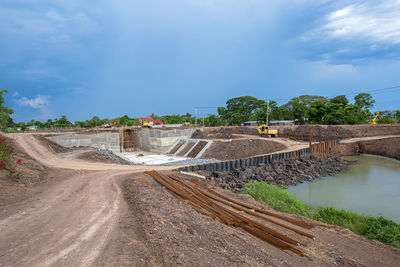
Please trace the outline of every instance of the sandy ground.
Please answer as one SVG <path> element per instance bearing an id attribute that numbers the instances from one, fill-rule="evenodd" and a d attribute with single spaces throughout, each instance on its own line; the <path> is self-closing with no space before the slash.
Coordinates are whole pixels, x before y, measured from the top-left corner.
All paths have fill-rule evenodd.
<path id="1" fill-rule="evenodd" d="M 57 182 L 43 189 L 41 193 L 18 203 L 0 206 L 0 266 L 169 266 L 173 265 L 196 266 L 324 266 L 342 265 L 394 266 L 400 262 L 400 250 L 355 235 L 346 229 L 320 224 L 310 231 L 317 236 L 315 240 L 299 236 L 304 250 L 309 257 L 302 258 L 292 253 L 283 251 L 241 230 L 221 224 L 177 197 L 141 172 L 151 169 L 166 171 L 174 167 L 130 166 L 87 161 L 61 157 L 42 145 L 31 134 L 10 135 L 27 154 L 41 164 L 55 170 L 60 177 Z M 248 197 L 225 192 L 231 196 L 268 209 L 265 204 L 253 201 Z"/>

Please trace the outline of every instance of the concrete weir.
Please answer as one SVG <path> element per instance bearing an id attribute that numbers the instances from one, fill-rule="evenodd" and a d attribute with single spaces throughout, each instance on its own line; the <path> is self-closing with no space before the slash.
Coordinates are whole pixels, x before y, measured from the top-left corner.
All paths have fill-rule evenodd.
<path id="1" fill-rule="evenodd" d="M 47 137 L 46 138 L 53 142 L 65 147 L 91 147 L 103 150 L 110 150 L 114 152 L 119 151 L 120 147 L 120 142 L 118 133 L 112 132 L 103 132 L 105 133 L 82 134 L 71 133 L 61 134 L 56 135 Z"/>
<path id="2" fill-rule="evenodd" d="M 129 161 L 134 164 L 142 164 L 157 165 L 175 162 L 183 162 L 192 158 L 192 164 L 196 162 L 199 163 L 202 161 L 193 161 L 193 158 L 199 159 L 212 142 L 211 140 L 191 139 L 191 136 L 198 128 L 176 129 L 169 130 L 153 129 L 129 128 L 120 128 L 118 132 L 79 133 L 64 133 L 46 137 L 48 139 L 64 147 L 91 147 L 103 150 L 110 150 L 115 154 Z M 179 149 L 173 153 L 168 153 L 177 146 Z M 181 150 L 186 147 L 183 154 Z"/>
<path id="3" fill-rule="evenodd" d="M 165 153 L 169 151 L 180 139 L 186 139 L 190 138 L 193 133 L 198 129 L 196 128 L 189 128 L 187 129 L 160 130 L 154 129 L 143 129 L 137 132 L 137 139 L 138 137 L 137 147 L 139 150 L 151 152 L 156 153 Z"/>

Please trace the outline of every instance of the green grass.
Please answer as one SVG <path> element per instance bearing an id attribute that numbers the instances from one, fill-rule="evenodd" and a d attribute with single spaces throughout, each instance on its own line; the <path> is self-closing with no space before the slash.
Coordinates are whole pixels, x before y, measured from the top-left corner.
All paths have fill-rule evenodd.
<path id="1" fill-rule="evenodd" d="M 256 182 L 247 184 L 242 188 L 241 192 L 251 195 L 254 199 L 263 201 L 276 210 L 283 212 L 301 215 L 315 220 L 330 224 L 344 227 L 349 229 L 355 233 L 370 239 L 377 240 L 385 244 L 400 248 L 400 225 L 392 221 L 381 216 L 377 217 L 368 216 L 342 210 L 331 207 L 318 207 L 313 209 L 308 205 L 298 200 L 295 195 L 279 187 L 262 182 Z"/>

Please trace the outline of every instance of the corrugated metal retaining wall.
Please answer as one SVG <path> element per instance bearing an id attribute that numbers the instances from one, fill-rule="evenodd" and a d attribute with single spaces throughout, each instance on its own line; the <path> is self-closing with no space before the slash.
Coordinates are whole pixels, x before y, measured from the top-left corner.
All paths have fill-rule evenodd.
<path id="1" fill-rule="evenodd" d="M 274 161 L 292 158 L 295 157 L 299 157 L 311 154 L 310 148 L 306 148 L 295 151 L 289 152 L 285 152 L 274 154 L 259 156 L 252 157 L 248 158 L 212 163 L 197 165 L 183 167 L 175 170 L 180 171 L 193 172 L 201 170 L 210 171 L 229 171 L 235 169 L 243 168 L 251 166 L 256 166 L 261 163 L 262 164 L 268 164 Z M 338 138 L 335 142 L 335 146 L 338 146 L 340 144 L 340 140 Z"/>

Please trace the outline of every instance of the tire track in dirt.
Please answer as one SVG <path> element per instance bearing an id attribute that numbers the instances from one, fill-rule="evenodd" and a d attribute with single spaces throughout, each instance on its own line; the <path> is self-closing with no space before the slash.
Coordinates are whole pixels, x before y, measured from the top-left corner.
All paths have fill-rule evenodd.
<path id="1" fill-rule="evenodd" d="M 121 215 L 126 215 L 122 203 L 124 202 L 121 189 L 117 182 L 120 176 L 132 174 L 155 168 L 154 166 L 130 166 L 113 164 L 86 162 L 82 160 L 61 158 L 44 147 L 31 135 L 11 135 L 27 154 L 42 164 L 50 167 L 57 168 L 61 173 L 67 169 L 72 169 L 78 172 L 72 176 L 70 170 L 64 179 L 32 200 L 17 207 L 15 212 L 8 216 L 0 216 L 0 266 L 6 265 L 21 266 L 66 266 L 92 266 L 109 241 L 110 237 L 118 226 Z M 157 168 L 155 169 L 172 169 L 171 165 Z"/>

